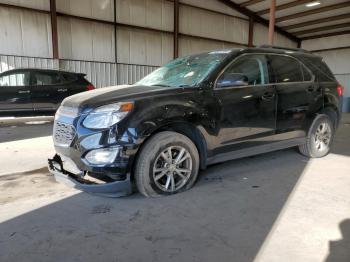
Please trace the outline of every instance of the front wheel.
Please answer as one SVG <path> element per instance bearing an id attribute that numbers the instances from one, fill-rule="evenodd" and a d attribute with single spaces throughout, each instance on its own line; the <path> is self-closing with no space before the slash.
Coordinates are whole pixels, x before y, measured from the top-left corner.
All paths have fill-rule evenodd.
<path id="1" fill-rule="evenodd" d="M 319 158 L 327 155 L 330 151 L 331 145 L 333 141 L 335 131 L 333 123 L 327 115 L 319 115 L 314 121 L 308 133 L 307 140 L 305 144 L 299 146 L 299 150 L 304 156 L 315 158 Z"/>
<path id="2" fill-rule="evenodd" d="M 153 197 L 157 196 L 174 194 L 191 188 L 197 178 L 199 169 L 199 156 L 197 148 L 189 138 L 181 134 L 175 132 L 165 131 L 156 134 L 148 140 L 142 149 L 137 159 L 135 170 L 135 178 L 137 187 L 140 193 L 144 195 Z"/>

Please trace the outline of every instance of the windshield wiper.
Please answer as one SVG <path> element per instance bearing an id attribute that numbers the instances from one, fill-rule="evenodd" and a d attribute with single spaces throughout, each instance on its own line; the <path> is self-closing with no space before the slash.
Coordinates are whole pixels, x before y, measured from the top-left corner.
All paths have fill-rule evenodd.
<path id="1" fill-rule="evenodd" d="M 174 87 L 172 88 L 181 87 L 179 88 L 184 87 L 190 87 L 190 85 L 181 85 L 177 86 L 175 85 L 171 86 L 173 85 L 159 84 L 153 84 L 155 85 L 150 85 L 152 86 L 167 87 Z"/>
<path id="2" fill-rule="evenodd" d="M 166 87 L 171 87 L 173 86 L 162 84 L 153 84 L 155 85 L 150 85 L 153 86 Z"/>

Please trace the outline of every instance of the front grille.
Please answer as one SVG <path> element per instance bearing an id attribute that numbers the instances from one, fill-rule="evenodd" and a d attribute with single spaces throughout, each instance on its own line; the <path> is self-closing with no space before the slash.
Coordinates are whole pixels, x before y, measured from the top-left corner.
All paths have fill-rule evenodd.
<path id="1" fill-rule="evenodd" d="M 54 133 L 53 138 L 54 136 L 54 141 L 55 145 L 64 146 L 68 147 L 69 146 L 70 146 L 74 138 L 75 134 L 75 128 L 71 125 L 61 122 L 55 121 L 54 128 Z"/>

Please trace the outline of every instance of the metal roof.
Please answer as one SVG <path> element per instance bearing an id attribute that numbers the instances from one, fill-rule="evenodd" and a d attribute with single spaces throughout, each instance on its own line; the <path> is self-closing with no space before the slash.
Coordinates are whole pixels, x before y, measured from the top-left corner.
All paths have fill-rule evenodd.
<path id="1" fill-rule="evenodd" d="M 317 38 L 330 35 L 339 35 L 341 34 L 350 33 L 350 1 L 338 0 L 278 0 L 276 7 L 276 26 L 302 40 L 307 39 Z M 228 0 L 225 2 L 231 2 L 235 4 L 239 7 L 247 10 L 257 16 L 267 20 L 269 19 L 269 14 L 270 0 Z M 308 7 L 305 5 L 313 2 L 320 2 L 319 5 Z"/>

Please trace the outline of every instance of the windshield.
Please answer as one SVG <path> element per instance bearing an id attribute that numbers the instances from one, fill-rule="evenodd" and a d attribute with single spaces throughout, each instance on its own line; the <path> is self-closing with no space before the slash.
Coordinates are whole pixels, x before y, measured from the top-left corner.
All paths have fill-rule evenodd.
<path id="1" fill-rule="evenodd" d="M 179 58 L 156 70 L 135 84 L 137 85 L 154 86 L 177 87 L 189 87 L 194 86 L 200 82 L 219 64 L 228 56 L 231 51 L 229 50 L 225 50 L 221 51 L 215 51 L 207 53 Z"/>

